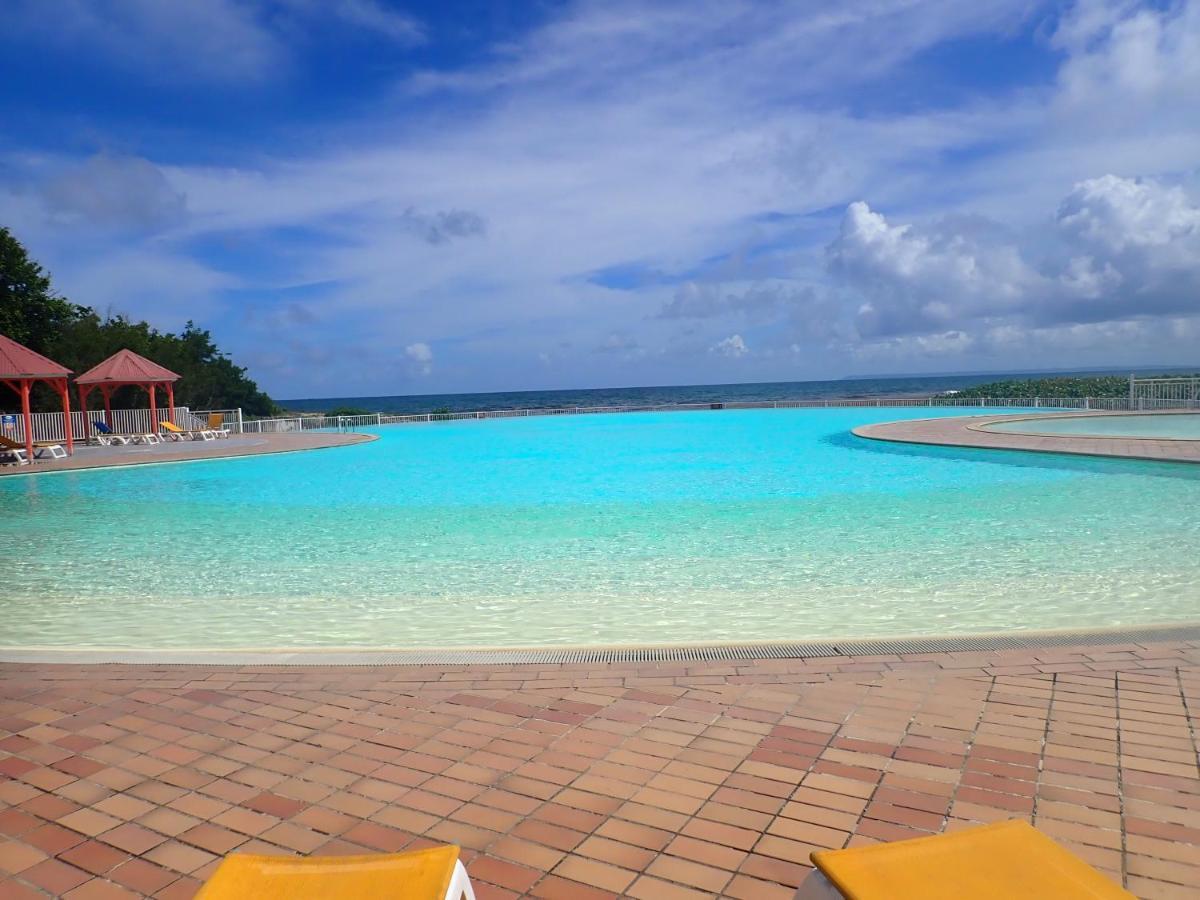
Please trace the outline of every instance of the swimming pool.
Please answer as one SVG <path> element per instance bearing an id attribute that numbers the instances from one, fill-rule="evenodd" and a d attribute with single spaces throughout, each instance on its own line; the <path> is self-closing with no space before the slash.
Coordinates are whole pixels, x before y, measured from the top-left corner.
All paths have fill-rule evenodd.
<path id="1" fill-rule="evenodd" d="M 956 410 L 846 408 L 628 414 L 465 421 L 381 428 L 376 442 L 314 453 L 0 478 L 0 644 L 12 646 L 139 647 L 393 647 L 637 643 L 920 634 L 1181 621 L 1200 617 L 1200 466 L 886 444 L 853 437 L 850 428 L 872 422 L 957 414 Z"/>
<path id="2" fill-rule="evenodd" d="M 1167 414 L 1102 415 L 1088 416 L 1067 415 L 1060 418 L 1049 417 L 989 423 L 985 430 L 1083 437 L 1120 437 L 1185 440 L 1200 440 L 1200 413 L 1171 413 Z"/>

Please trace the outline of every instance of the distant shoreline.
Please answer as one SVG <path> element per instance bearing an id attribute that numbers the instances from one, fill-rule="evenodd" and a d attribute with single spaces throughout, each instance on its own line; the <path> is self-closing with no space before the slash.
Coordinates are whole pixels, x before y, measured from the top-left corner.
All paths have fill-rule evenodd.
<path id="1" fill-rule="evenodd" d="M 993 374 L 967 375 L 911 376 L 888 378 L 863 378 L 816 381 L 737 384 L 656 386 L 559 390 L 346 397 L 281 400 L 279 404 L 293 414 L 319 413 L 342 409 L 394 415 L 415 415 L 516 409 L 583 408 L 622 406 L 670 406 L 690 404 L 787 401 L 913 399 L 966 391 L 981 385 L 1027 380 L 1103 378 L 1112 381 L 1125 376 L 1111 371 L 1100 373 L 1019 373 L 1000 378 Z"/>

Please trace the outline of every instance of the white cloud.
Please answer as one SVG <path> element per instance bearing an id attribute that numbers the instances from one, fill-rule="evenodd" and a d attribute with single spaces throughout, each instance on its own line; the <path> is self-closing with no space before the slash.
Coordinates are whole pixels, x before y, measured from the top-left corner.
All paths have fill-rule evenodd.
<path id="1" fill-rule="evenodd" d="M 1077 184 L 1058 209 L 1057 224 L 1064 232 L 1081 241 L 1118 254 L 1130 248 L 1178 246 L 1194 263 L 1200 254 L 1200 206 L 1195 205 L 1179 185 L 1164 185 L 1148 179 L 1128 179 L 1109 174 Z"/>
<path id="2" fill-rule="evenodd" d="M 864 298 L 855 315 L 858 331 L 866 337 L 883 337 L 910 332 L 937 331 L 974 317 L 1004 312 L 1042 280 L 1021 258 L 1015 247 L 995 240 L 975 223 L 947 222 L 920 231 L 912 225 L 893 225 L 861 200 L 847 207 L 838 238 L 827 248 L 830 271 Z"/>
<path id="3" fill-rule="evenodd" d="M 738 334 L 733 334 L 715 344 L 710 348 L 712 352 L 722 356 L 735 359 L 747 355 L 750 351 L 742 337 Z"/>
<path id="4" fill-rule="evenodd" d="M 407 358 L 412 362 L 414 370 L 421 375 L 426 376 L 432 373 L 433 367 L 433 352 L 427 343 L 417 342 L 406 346 L 404 351 Z"/>
<path id="5" fill-rule="evenodd" d="M 1130 334 L 1163 333 L 1162 325 L 1137 324 L 1148 317 L 1167 315 L 1187 317 L 1200 313 L 1200 208 L 1179 185 L 1107 175 L 1077 183 L 1059 206 L 1056 220 L 1058 243 L 1043 242 L 1036 259 L 1003 230 L 945 220 L 932 226 L 892 225 L 861 202 L 849 205 L 838 237 L 827 249 L 831 273 L 857 306 L 854 321 L 862 345 L 850 347 L 860 356 L 958 355 L 980 342 L 991 349 L 1059 345 L 1070 350 L 1086 345 L 1078 336 L 1110 346 Z"/>

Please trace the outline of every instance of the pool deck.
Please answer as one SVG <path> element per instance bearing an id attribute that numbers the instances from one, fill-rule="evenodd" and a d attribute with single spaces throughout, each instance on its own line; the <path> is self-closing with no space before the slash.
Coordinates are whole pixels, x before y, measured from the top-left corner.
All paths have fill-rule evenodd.
<path id="1" fill-rule="evenodd" d="M 228 458 L 345 446 L 374 440 L 376 436 L 354 433 L 301 432 L 296 433 L 232 435 L 228 438 L 206 441 L 163 442 L 157 445 L 99 446 L 76 443 L 74 455 L 62 460 L 36 459 L 29 465 L 0 465 L 0 476 L 32 474 L 59 471 Z"/>
<path id="2" fill-rule="evenodd" d="M 1200 463 L 1200 440 L 1131 438 L 1043 435 L 985 430 L 991 422 L 1029 419 L 1033 428 L 1037 417 L 1026 413 L 1018 415 L 992 415 L 909 420 L 865 425 L 854 428 L 853 433 L 860 437 L 889 442 L 1005 450 L 1014 450 L 1178 462 Z M 1087 413 L 1068 414 L 1083 417 L 1114 414 L 1102 412 Z M 1045 417 L 1060 418 L 1067 414 L 1053 412 Z"/>
<path id="3" fill-rule="evenodd" d="M 443 841 L 461 844 L 480 900 L 600 900 L 623 896 L 653 900 L 723 897 L 762 900 L 791 898 L 813 849 L 893 840 L 1011 817 L 1027 819 L 1142 898 L 1195 897 L 1200 889 L 1200 639 L 972 652 L 728 661 L 508 665 L 240 666 L 0 664 L 0 897 L 62 896 L 74 900 L 191 896 L 227 852 L 334 854 L 395 851 Z"/>

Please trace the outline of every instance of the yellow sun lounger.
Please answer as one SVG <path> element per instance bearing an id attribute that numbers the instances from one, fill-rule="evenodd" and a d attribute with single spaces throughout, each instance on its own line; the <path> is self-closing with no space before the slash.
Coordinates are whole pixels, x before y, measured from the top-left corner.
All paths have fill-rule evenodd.
<path id="1" fill-rule="evenodd" d="M 195 431 L 190 431 L 183 429 L 168 421 L 164 421 L 160 423 L 160 428 L 164 430 L 168 436 L 177 441 L 185 439 L 202 440 L 207 441 L 215 439 L 215 435 L 207 429 Z"/>
<path id="2" fill-rule="evenodd" d="M 816 868 L 796 893 L 796 900 L 1000 900 L 1136 900 L 1133 894 L 1125 891 L 1024 821 L 1011 820 L 945 834 L 840 850 L 815 851 L 810 855 Z"/>
<path id="3" fill-rule="evenodd" d="M 460 861 L 458 846 L 440 846 L 408 853 L 305 858 L 235 854 L 228 856 L 197 895 L 195 900 L 377 900 L 475 900 L 470 881 Z"/>

